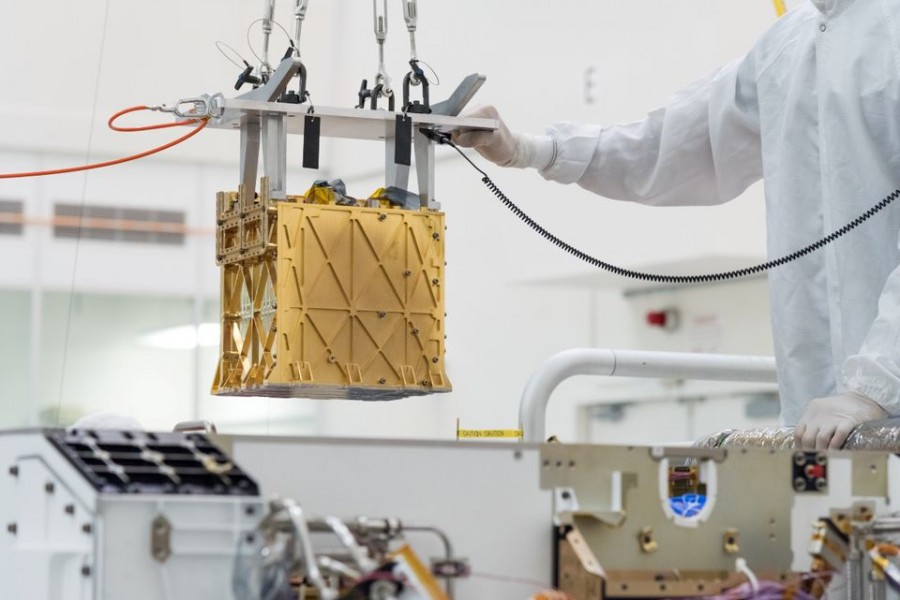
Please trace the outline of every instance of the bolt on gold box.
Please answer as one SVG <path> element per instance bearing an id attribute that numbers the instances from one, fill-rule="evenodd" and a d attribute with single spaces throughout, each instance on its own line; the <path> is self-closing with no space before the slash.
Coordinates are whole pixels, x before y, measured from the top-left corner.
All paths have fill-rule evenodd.
<path id="1" fill-rule="evenodd" d="M 268 197 L 268 182 L 262 178 L 259 195 L 220 191 L 217 196 L 217 262 L 221 267 L 221 330 L 220 357 L 211 393 L 225 395 L 386 400 L 452 390 L 444 369 L 444 290 L 444 213 L 426 209 L 409 210 L 378 201 L 361 201 L 346 205 L 297 195 L 276 202 Z"/>

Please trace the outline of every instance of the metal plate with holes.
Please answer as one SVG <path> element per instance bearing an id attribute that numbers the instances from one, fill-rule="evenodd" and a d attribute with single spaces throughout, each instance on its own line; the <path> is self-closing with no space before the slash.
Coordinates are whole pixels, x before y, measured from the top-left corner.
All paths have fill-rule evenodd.
<path id="1" fill-rule="evenodd" d="M 690 572 L 733 571 L 736 549 L 754 565 L 754 571 L 776 579 L 787 575 L 792 559 L 790 544 L 790 514 L 795 492 L 789 484 L 792 470 L 792 453 L 757 449 L 707 450 L 688 448 L 660 448 L 547 444 L 542 447 L 541 487 L 547 489 L 556 487 L 573 488 L 580 508 L 570 517 L 601 564 L 608 573 L 639 569 Z M 660 474 L 663 467 L 692 461 L 698 464 L 708 462 L 716 480 L 711 511 L 689 526 L 680 525 L 677 518 L 664 512 L 663 501 L 668 499 L 667 479 Z M 753 501 L 754 481 L 784 482 L 783 486 L 766 486 L 764 502 L 758 502 L 753 511 L 747 511 L 747 502 Z M 705 543 L 711 539 L 722 540 L 717 544 Z"/>

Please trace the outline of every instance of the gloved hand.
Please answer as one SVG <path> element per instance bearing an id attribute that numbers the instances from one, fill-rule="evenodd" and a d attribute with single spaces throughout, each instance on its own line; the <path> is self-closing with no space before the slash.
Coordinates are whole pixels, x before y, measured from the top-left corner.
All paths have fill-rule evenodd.
<path id="1" fill-rule="evenodd" d="M 865 422 L 884 418 L 888 415 L 882 407 L 861 393 L 854 391 L 848 391 L 837 395 L 810 401 L 794 433 L 796 444 L 807 450 L 840 449 L 855 426 Z"/>
<path id="2" fill-rule="evenodd" d="M 476 118 L 497 119 L 499 123 L 499 129 L 492 131 L 476 131 L 462 132 L 454 131 L 452 135 L 453 142 L 462 147 L 468 147 L 476 149 L 482 156 L 500 166 L 511 166 L 516 159 L 518 141 L 516 135 L 511 132 L 501 118 L 495 107 L 491 106 L 480 106 L 468 112 L 461 116 Z"/>

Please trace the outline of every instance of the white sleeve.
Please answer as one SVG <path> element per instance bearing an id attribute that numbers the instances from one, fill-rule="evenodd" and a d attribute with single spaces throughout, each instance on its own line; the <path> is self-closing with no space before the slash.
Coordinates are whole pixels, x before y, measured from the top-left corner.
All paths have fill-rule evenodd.
<path id="1" fill-rule="evenodd" d="M 630 124 L 606 127 L 571 123 L 558 123 L 549 128 L 548 134 L 555 143 L 555 160 L 541 172 L 545 178 L 563 183 L 574 183 L 605 197 L 657 205 L 707 205 L 723 203 L 736 197 L 751 184 L 763 177 L 754 59 L 748 55 L 675 94 L 665 108 L 651 112 L 645 120 Z"/>
<path id="2" fill-rule="evenodd" d="M 877 317 L 870 328 L 859 352 L 847 358 L 843 366 L 843 374 L 844 384 L 847 389 L 860 392 L 881 406 L 891 416 L 900 415 L 900 266 L 890 274 L 879 298 Z"/>

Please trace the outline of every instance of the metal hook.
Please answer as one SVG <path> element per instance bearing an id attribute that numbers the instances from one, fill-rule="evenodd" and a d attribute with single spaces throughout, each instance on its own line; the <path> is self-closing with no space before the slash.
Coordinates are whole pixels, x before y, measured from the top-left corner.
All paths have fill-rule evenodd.
<path id="1" fill-rule="evenodd" d="M 212 96 L 204 94 L 200 96 L 184 98 L 178 100 L 170 106 L 164 104 L 146 107 L 150 110 L 175 114 L 176 117 L 188 119 L 200 119 L 221 115 L 221 105 L 218 101 L 223 98 L 222 94 L 216 94 Z M 181 108 L 187 105 L 187 108 Z"/>

